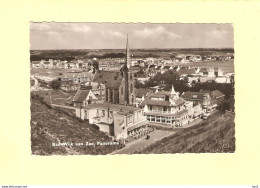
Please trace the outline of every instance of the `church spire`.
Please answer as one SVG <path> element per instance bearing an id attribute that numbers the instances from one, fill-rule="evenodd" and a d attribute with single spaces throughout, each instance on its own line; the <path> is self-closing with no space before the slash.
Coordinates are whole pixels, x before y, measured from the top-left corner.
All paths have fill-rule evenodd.
<path id="1" fill-rule="evenodd" d="M 126 64 L 129 69 L 130 66 L 130 57 L 129 50 L 128 37 L 128 33 L 127 35 L 126 48 Z"/>

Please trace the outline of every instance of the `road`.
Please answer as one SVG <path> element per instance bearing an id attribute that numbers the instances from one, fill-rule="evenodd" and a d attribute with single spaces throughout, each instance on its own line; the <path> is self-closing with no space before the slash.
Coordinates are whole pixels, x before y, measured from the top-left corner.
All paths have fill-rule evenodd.
<path id="1" fill-rule="evenodd" d="M 76 107 L 72 107 L 68 106 L 55 104 L 51 104 L 51 106 L 64 108 L 76 110 L 77 108 Z"/>
<path id="2" fill-rule="evenodd" d="M 31 77 L 34 81 L 34 85 L 30 87 L 32 88 L 29 90 L 33 91 L 37 91 L 39 86 L 38 87 L 39 82 L 38 81 L 35 77 L 35 75 L 31 75 Z"/>

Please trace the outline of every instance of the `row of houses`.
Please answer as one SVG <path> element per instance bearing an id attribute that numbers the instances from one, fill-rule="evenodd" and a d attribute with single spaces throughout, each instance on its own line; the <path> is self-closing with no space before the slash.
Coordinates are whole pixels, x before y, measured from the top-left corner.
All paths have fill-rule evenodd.
<path id="1" fill-rule="evenodd" d="M 49 59 L 48 61 L 44 60 L 38 61 L 32 61 L 31 63 L 31 67 L 33 68 L 37 68 L 54 69 L 87 69 L 91 70 L 93 67 L 93 62 L 90 60 L 77 60 L 67 61 L 55 60 Z"/>

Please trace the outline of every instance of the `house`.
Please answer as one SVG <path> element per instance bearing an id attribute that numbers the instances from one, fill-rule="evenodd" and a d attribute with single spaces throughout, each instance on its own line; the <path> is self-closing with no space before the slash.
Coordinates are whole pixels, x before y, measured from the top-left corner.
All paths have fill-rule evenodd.
<path id="1" fill-rule="evenodd" d="M 221 77 L 216 77 L 215 82 L 218 83 L 231 83 L 230 78 L 223 76 Z"/>
<path id="2" fill-rule="evenodd" d="M 87 90 L 91 89 L 91 90 L 95 95 L 97 97 L 100 99 L 105 100 L 105 93 L 106 89 L 104 84 L 90 81 L 89 82 L 85 82 L 81 83 L 80 88 L 82 90 Z"/>
<path id="3" fill-rule="evenodd" d="M 154 92 L 150 89 L 146 88 L 139 88 L 137 89 L 136 90 L 136 106 L 139 106 L 149 94 L 153 93 Z"/>
<path id="4" fill-rule="evenodd" d="M 78 84 L 74 83 L 73 80 L 62 80 L 61 83 L 61 87 L 60 87 L 63 91 L 70 92 L 74 92 L 78 90 Z"/>
<path id="5" fill-rule="evenodd" d="M 200 68 L 200 71 L 198 72 L 201 72 L 203 76 L 212 77 L 216 76 L 215 75 L 214 68 L 210 67 L 203 67 L 205 68 Z"/>
<path id="6" fill-rule="evenodd" d="M 191 75 L 196 73 L 195 69 L 191 68 L 192 69 L 180 69 L 179 71 L 179 75 L 183 77 L 184 76 L 186 76 Z"/>
<path id="7" fill-rule="evenodd" d="M 210 82 L 215 81 L 216 77 L 215 76 L 209 77 L 203 76 L 205 77 L 200 76 L 202 77 L 199 77 L 198 81 L 201 83 Z"/>
<path id="8" fill-rule="evenodd" d="M 223 75 L 223 71 L 218 67 L 214 67 L 214 73 L 216 77 L 222 77 Z"/>
<path id="9" fill-rule="evenodd" d="M 75 73 L 71 72 L 73 73 L 65 73 L 61 76 L 63 77 L 58 78 L 62 81 L 71 80 L 75 83 L 81 83 L 85 82 L 92 81 L 94 76 L 93 75 L 92 73 L 86 72 L 79 73 Z"/>
<path id="10" fill-rule="evenodd" d="M 31 63 L 31 67 L 34 68 L 40 68 L 41 66 L 40 61 L 32 61 Z"/>
<path id="11" fill-rule="evenodd" d="M 53 61 L 44 61 L 43 66 L 43 68 L 48 69 L 53 68 Z"/>
<path id="12" fill-rule="evenodd" d="M 224 104 L 225 98 L 225 94 L 224 94 L 218 90 L 208 91 L 210 90 L 200 90 L 201 93 L 206 93 L 210 95 L 211 99 L 211 105 L 213 105 L 213 109 L 214 108 L 218 107 Z"/>
<path id="13" fill-rule="evenodd" d="M 105 102 L 106 103 L 102 103 L 90 104 L 76 109 L 76 116 L 84 120 L 88 120 L 90 124 L 94 124 L 98 126 L 100 130 L 104 132 L 113 137 L 117 140 L 120 140 L 124 142 L 128 139 L 130 139 L 147 133 L 149 129 L 148 125 L 147 127 L 148 122 L 143 114 L 143 109 L 137 108 L 137 107 L 121 105 L 109 103 Z"/>
<path id="14" fill-rule="evenodd" d="M 149 95 L 141 104 L 142 107 L 143 105 L 145 116 L 146 116 L 148 121 L 150 122 L 157 123 L 162 123 L 164 124 L 172 127 L 177 126 L 181 126 L 186 124 L 189 123 L 188 111 L 185 107 L 185 103 L 186 101 L 181 97 L 180 97 L 178 92 L 175 92 L 173 86 L 171 91 L 158 91 Z"/>
<path id="15" fill-rule="evenodd" d="M 89 104 L 90 104 L 94 103 L 92 102 L 98 99 L 92 91 L 91 89 L 89 90 L 78 90 L 76 94 L 73 99 L 73 105 L 78 107 L 83 106 L 85 106 Z"/>
<path id="16" fill-rule="evenodd" d="M 189 92 L 185 92 L 182 94 L 182 98 L 186 100 L 186 101 L 190 101 L 193 102 L 193 106 L 199 105 L 199 103 L 202 107 L 202 109 L 206 109 L 204 110 L 210 109 L 212 108 L 211 99 L 211 98 L 210 94 L 205 92 L 206 93 L 202 92 L 193 92 L 187 91 Z"/>

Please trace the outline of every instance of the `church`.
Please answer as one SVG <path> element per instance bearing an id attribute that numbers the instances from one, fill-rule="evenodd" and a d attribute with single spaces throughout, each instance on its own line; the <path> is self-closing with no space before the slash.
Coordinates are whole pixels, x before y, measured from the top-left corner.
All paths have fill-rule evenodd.
<path id="1" fill-rule="evenodd" d="M 118 71 L 98 71 L 95 75 L 93 81 L 99 84 L 105 84 L 105 100 L 101 103 L 92 103 L 87 105 L 79 106 L 79 108 L 76 108 L 76 116 L 84 120 L 88 120 L 90 124 L 94 124 L 98 126 L 100 131 L 106 132 L 108 135 L 113 136 L 113 139 L 120 140 L 124 143 L 128 141 L 145 135 L 152 131 L 151 127 L 148 126 L 148 121 L 144 115 L 143 109 L 135 107 L 136 101 L 135 80 L 134 73 L 131 68 L 130 56 L 129 51 L 128 38 L 127 36 L 126 50 L 126 54 L 125 63 L 122 68 Z"/>
<path id="2" fill-rule="evenodd" d="M 130 53 L 128 41 L 128 37 L 127 35 L 126 50 L 126 55 L 125 62 L 124 66 L 119 70 L 121 71 L 97 71 L 95 75 L 93 81 L 96 82 L 100 83 L 105 84 L 106 90 L 105 95 L 106 93 L 105 101 L 113 104 L 130 105 L 135 105 L 136 101 L 135 90 L 135 78 L 134 73 L 135 72 L 131 71 Z"/>

